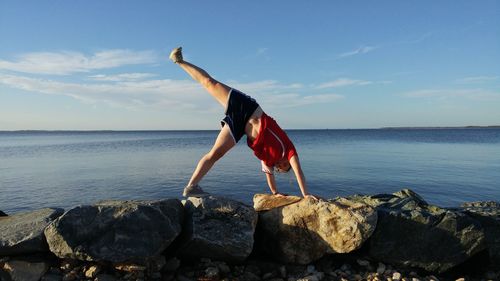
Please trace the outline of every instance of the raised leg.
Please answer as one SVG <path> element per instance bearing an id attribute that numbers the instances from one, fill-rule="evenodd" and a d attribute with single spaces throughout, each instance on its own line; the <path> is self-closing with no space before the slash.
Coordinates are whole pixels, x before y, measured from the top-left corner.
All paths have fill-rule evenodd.
<path id="1" fill-rule="evenodd" d="M 193 79 L 201 84 L 225 109 L 226 106 L 230 89 L 228 86 L 218 81 L 213 78 L 204 70 L 195 65 L 183 60 L 182 53 L 182 48 L 179 47 L 173 50 L 170 55 L 170 59 L 171 59 L 190 75 Z"/>
<path id="2" fill-rule="evenodd" d="M 211 150 L 207 154 L 202 157 L 197 166 L 187 186 L 198 184 L 201 180 L 216 162 L 236 144 L 232 136 L 228 126 L 226 124 L 221 130 L 216 140 L 214 145 Z"/>

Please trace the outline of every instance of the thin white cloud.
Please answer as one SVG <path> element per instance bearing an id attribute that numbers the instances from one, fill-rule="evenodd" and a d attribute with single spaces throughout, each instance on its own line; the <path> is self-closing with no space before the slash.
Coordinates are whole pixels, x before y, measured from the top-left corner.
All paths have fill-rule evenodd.
<path id="1" fill-rule="evenodd" d="M 317 89 L 336 88 L 340 87 L 353 86 L 361 86 L 375 84 L 389 84 L 393 82 L 391 81 L 370 81 L 354 79 L 346 78 L 338 78 L 338 79 L 320 84 L 314 87 Z"/>
<path id="2" fill-rule="evenodd" d="M 378 48 L 377 46 L 362 46 L 354 50 L 343 53 L 338 55 L 337 58 L 344 58 L 361 54 L 365 54 L 374 50 Z"/>
<path id="3" fill-rule="evenodd" d="M 495 92 L 487 90 L 481 89 L 424 89 L 422 90 L 412 91 L 404 94 L 405 96 L 413 98 L 434 98 L 439 99 L 460 98 L 464 98 L 474 100 L 496 100 L 500 99 L 500 92 Z"/>
<path id="4" fill-rule="evenodd" d="M 194 82 L 183 80 L 154 80 L 130 82 L 121 82 L 101 84 L 87 84 L 60 82 L 58 81 L 11 75 L 0 75 L 0 83 L 10 87 L 37 93 L 56 95 L 69 96 L 86 103 L 104 103 L 112 106 L 130 109 L 136 109 L 140 107 L 168 108 L 181 109 L 205 108 L 210 98 L 207 94 L 203 93 L 200 87 Z"/>
<path id="5" fill-rule="evenodd" d="M 124 81 L 131 81 L 144 80 L 144 79 L 153 77 L 158 75 L 151 73 L 120 73 L 122 74 L 111 75 L 107 75 L 101 74 L 88 76 L 90 80 L 101 81 L 111 81 L 115 82 Z"/>
<path id="6" fill-rule="evenodd" d="M 267 95 L 260 97 L 261 105 L 265 105 L 265 107 L 276 108 L 282 108 L 297 107 L 315 104 L 322 104 L 335 102 L 339 100 L 344 98 L 344 96 L 336 94 L 303 95 L 300 95 L 296 93 L 291 93 L 288 94 Z"/>
<path id="7" fill-rule="evenodd" d="M 219 108 L 217 102 L 212 102 L 212 98 L 196 82 L 185 80 L 171 80 L 167 79 L 159 80 L 115 81 L 105 80 L 106 83 L 71 83 L 13 75 L 0 74 L 0 83 L 9 87 L 44 94 L 68 96 L 89 104 L 104 103 L 112 106 L 135 110 L 146 108 L 151 108 L 165 110 L 186 110 L 212 112 Z M 242 91 L 251 95 L 267 107 L 277 108 L 302 106 L 321 103 L 327 103 L 336 101 L 344 97 L 336 94 L 304 95 L 289 92 L 303 89 L 302 84 L 283 84 L 270 80 L 247 83 L 231 83 L 230 85 Z"/>
<path id="8" fill-rule="evenodd" d="M 354 79 L 346 78 L 340 78 L 338 79 L 320 84 L 315 87 L 318 89 L 333 88 L 349 86 L 356 85 L 356 86 L 373 84 L 373 82 L 371 81 L 358 80 Z"/>
<path id="9" fill-rule="evenodd" d="M 242 83 L 235 81 L 229 81 L 228 84 L 237 89 L 252 95 L 262 92 L 270 93 L 271 92 L 281 92 L 289 90 L 293 90 L 300 89 L 304 87 L 301 83 L 286 84 L 282 84 L 277 81 L 273 80 L 262 80 L 264 81 L 259 81 L 247 83 Z"/>
<path id="10" fill-rule="evenodd" d="M 151 51 L 136 51 L 124 49 L 114 49 L 97 52 L 91 55 L 87 55 L 77 52 L 70 51 L 52 52 L 37 52 L 20 55 L 16 60 L 11 61 L 0 59 L 0 70 L 6 70 L 26 73 L 41 74 L 64 75 L 81 72 L 88 72 L 92 70 L 113 68 L 126 65 L 145 64 L 153 63 L 157 60 L 157 56 Z"/>
<path id="11" fill-rule="evenodd" d="M 457 83 L 461 83 L 465 84 L 472 83 L 485 83 L 487 82 L 499 80 L 500 77 L 498 76 L 474 76 L 472 77 L 467 77 L 459 79 L 456 80 Z"/>

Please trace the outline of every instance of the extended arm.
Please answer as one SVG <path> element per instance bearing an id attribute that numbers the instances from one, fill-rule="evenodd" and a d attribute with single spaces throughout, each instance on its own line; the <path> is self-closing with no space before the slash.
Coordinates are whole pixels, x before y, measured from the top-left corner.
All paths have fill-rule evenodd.
<path id="1" fill-rule="evenodd" d="M 298 183 L 302 194 L 305 198 L 310 196 L 316 199 L 318 198 L 314 196 L 310 194 L 309 194 L 306 182 L 305 177 L 302 170 L 299 159 L 297 155 L 295 155 L 291 157 L 289 161 L 292 168 L 295 174 Z"/>
<path id="2" fill-rule="evenodd" d="M 274 175 L 269 173 L 265 173 L 268 185 L 273 195 L 277 193 L 277 187 Z"/>

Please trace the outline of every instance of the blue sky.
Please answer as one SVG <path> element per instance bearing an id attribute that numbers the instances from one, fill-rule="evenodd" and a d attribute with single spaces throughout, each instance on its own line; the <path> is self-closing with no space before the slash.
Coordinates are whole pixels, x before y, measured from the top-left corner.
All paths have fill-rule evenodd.
<path id="1" fill-rule="evenodd" d="M 390 126 L 433 126 L 500 125 L 500 1 L 8 1 L 0 0 L 0 130 L 44 129 L 49 130 L 92 130 L 217 129 L 224 110 L 179 68 L 166 59 L 170 50 L 177 46 L 183 46 L 186 59 L 204 68 L 216 78 L 255 97 L 268 114 L 275 117 L 284 128 L 374 128 Z"/>

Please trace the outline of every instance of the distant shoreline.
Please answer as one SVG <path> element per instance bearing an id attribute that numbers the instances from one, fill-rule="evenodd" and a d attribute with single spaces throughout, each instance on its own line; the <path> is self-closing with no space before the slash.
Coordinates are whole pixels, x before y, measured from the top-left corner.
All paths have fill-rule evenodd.
<path id="1" fill-rule="evenodd" d="M 312 129 L 284 129 L 291 131 L 304 131 L 308 130 L 312 131 L 329 130 L 432 130 L 455 129 L 500 129 L 500 125 L 482 126 L 478 126 L 472 125 L 470 126 L 452 126 L 420 127 L 391 127 L 369 128 L 334 128 Z M 77 133 L 103 133 L 110 132 L 108 133 L 119 132 L 187 132 L 210 131 L 219 131 L 212 129 L 199 129 L 177 130 L 172 130 L 167 129 L 163 130 L 0 130 L 0 133 L 15 133 L 13 132 L 22 133 Z"/>
<path id="2" fill-rule="evenodd" d="M 499 129 L 500 127 L 500 125 L 493 125 L 491 126 L 469 126 L 445 127 L 447 126 L 441 127 L 384 127 L 378 129 Z"/>

